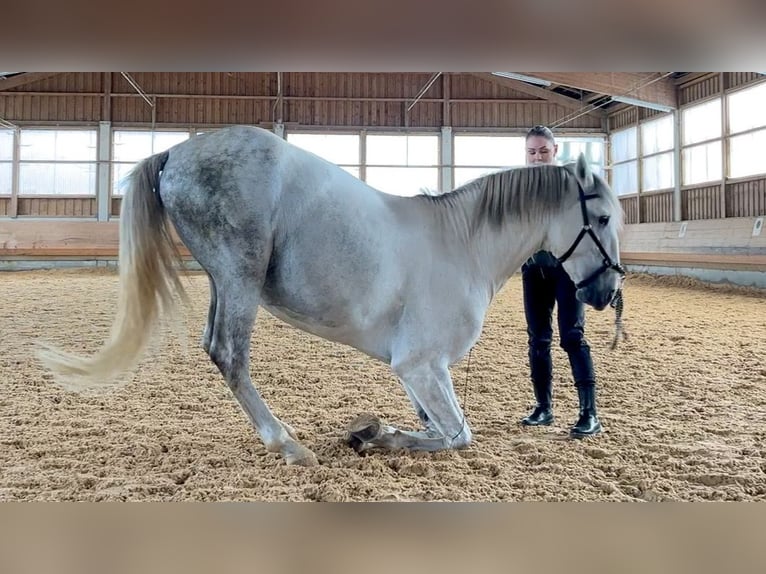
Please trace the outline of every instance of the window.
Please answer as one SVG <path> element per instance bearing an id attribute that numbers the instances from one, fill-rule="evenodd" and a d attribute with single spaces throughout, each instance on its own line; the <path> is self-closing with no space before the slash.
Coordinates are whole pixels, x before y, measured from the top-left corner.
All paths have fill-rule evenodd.
<path id="1" fill-rule="evenodd" d="M 641 191 L 651 191 L 672 188 L 674 184 L 674 159 L 672 150 L 674 146 L 674 128 L 672 115 L 668 115 L 641 123 L 642 180 L 641 185 Z"/>
<path id="2" fill-rule="evenodd" d="M 674 142 L 673 115 L 668 115 L 657 119 L 645 122 L 641 125 L 642 155 L 646 156 L 673 149 Z"/>
<path id="3" fill-rule="evenodd" d="M 754 87 L 738 91 L 733 93 L 728 96 L 728 102 L 729 124 L 730 133 L 736 133 L 755 128 L 766 126 L 766 86 L 765 82 Z"/>
<path id="4" fill-rule="evenodd" d="M 766 107 L 764 103 L 766 99 L 766 82 L 756 86 L 735 92 L 728 96 L 728 104 L 729 126 L 731 137 L 729 141 L 729 177 L 741 177 L 766 173 L 766 163 L 763 158 L 766 139 Z"/>
<path id="5" fill-rule="evenodd" d="M 21 129 L 20 137 L 19 195 L 95 195 L 96 181 L 97 134 L 94 130 Z"/>
<path id="6" fill-rule="evenodd" d="M 708 102 L 686 108 L 682 112 L 682 122 L 683 144 L 688 145 L 721 137 L 722 133 L 721 124 L 721 100 L 719 98 Z"/>
<path id="7" fill-rule="evenodd" d="M 616 163 L 637 158 L 637 127 L 632 127 L 627 129 L 616 131 L 610 135 L 612 158 L 612 162 Z"/>
<path id="8" fill-rule="evenodd" d="M 766 150 L 766 129 L 731 137 L 730 142 L 730 177 L 741 177 L 764 173 L 766 172 L 766 164 L 764 158 L 764 150 Z"/>
<path id="9" fill-rule="evenodd" d="M 455 135 L 453 147 L 454 155 L 454 187 L 458 187 L 476 178 L 505 168 L 525 165 L 526 158 L 525 141 L 524 136 L 490 136 L 468 135 Z"/>
<path id="10" fill-rule="evenodd" d="M 7 195 L 11 195 L 12 190 L 13 146 L 13 130 L 7 129 L 0 129 L 0 196 Z"/>
<path id="11" fill-rule="evenodd" d="M 603 176 L 604 172 L 604 140 L 600 138 L 557 137 L 558 150 L 557 161 L 562 164 L 576 161 L 581 153 L 584 154 L 593 172 Z"/>
<path id="12" fill-rule="evenodd" d="M 356 177 L 360 177 L 360 134 L 327 134 L 305 133 L 287 133 L 287 141 L 338 165 Z"/>
<path id="13" fill-rule="evenodd" d="M 685 146 L 682 150 L 683 164 L 683 184 L 688 186 L 722 179 L 722 133 L 721 98 L 716 99 L 684 109 L 681 114 L 682 141 Z"/>
<path id="14" fill-rule="evenodd" d="M 683 149 L 683 181 L 685 185 L 690 185 L 722 179 L 721 146 L 721 140 L 709 143 L 690 147 Z"/>
<path id="15" fill-rule="evenodd" d="M 612 168 L 611 185 L 617 196 L 638 193 L 638 181 L 637 138 L 638 132 L 636 126 L 614 132 L 610 135 Z"/>
<path id="16" fill-rule="evenodd" d="M 612 186 L 613 190 L 618 196 L 622 195 L 638 193 L 637 161 L 633 161 L 613 165 L 612 178 Z"/>
<path id="17" fill-rule="evenodd" d="M 112 191 L 113 195 L 122 195 L 121 183 L 138 161 L 157 153 L 161 152 L 189 138 L 189 133 L 185 131 L 151 131 L 129 130 L 114 130 L 113 135 L 113 150 Z"/>
<path id="18" fill-rule="evenodd" d="M 375 135 L 366 135 L 366 182 L 373 187 L 387 193 L 410 196 L 421 193 L 423 189 L 434 190 L 438 188 L 439 141 L 436 135 Z"/>
<path id="19" fill-rule="evenodd" d="M 371 186 L 386 193 L 403 196 L 412 196 L 422 193 L 424 189 L 433 192 L 438 189 L 438 168 L 423 168 L 389 167 L 382 168 L 368 167 L 366 171 L 366 182 Z"/>
<path id="20" fill-rule="evenodd" d="M 642 191 L 651 191 L 672 188 L 674 185 L 674 161 L 672 152 L 654 155 L 643 159 L 642 174 Z"/>

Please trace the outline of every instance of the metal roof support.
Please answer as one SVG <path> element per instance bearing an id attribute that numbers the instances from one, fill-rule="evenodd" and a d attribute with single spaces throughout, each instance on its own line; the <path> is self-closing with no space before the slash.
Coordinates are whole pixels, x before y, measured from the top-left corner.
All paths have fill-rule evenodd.
<path id="1" fill-rule="evenodd" d="M 414 106 L 425 94 L 430 88 L 437 79 L 441 76 L 442 72 L 435 72 L 431 77 L 422 89 L 418 93 L 415 98 L 408 106 L 406 109 L 408 113 Z"/>
<path id="2" fill-rule="evenodd" d="M 120 72 L 121 74 L 126 80 L 146 102 L 150 107 L 154 108 L 155 104 L 153 100 L 149 98 L 142 88 L 140 86 L 128 73 L 124 72 Z"/>

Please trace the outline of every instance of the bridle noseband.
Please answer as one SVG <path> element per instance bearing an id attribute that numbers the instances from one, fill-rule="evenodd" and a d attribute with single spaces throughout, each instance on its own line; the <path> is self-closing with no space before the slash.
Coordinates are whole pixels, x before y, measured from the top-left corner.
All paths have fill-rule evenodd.
<path id="1" fill-rule="evenodd" d="M 576 285 L 577 290 L 583 288 L 591 284 L 602 274 L 610 269 L 614 270 L 623 278 L 626 274 L 625 270 L 619 263 L 615 263 L 610 257 L 595 233 L 590 223 L 586 207 L 586 200 L 599 197 L 598 194 L 585 194 L 581 186 L 578 181 L 578 189 L 579 199 L 583 221 L 583 225 L 578 235 L 573 243 L 570 247 L 562 256 L 557 258 L 560 264 L 571 256 L 579 244 L 586 235 L 590 235 L 603 257 L 602 266 L 585 279 Z"/>

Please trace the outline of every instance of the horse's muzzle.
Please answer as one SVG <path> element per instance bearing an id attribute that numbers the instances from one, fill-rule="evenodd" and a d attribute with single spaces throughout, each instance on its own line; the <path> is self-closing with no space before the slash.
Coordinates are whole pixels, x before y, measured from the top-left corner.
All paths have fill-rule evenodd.
<path id="1" fill-rule="evenodd" d="M 576 295 L 577 299 L 599 311 L 605 309 L 614 299 L 617 292 L 616 288 L 599 289 L 595 284 L 577 290 Z"/>

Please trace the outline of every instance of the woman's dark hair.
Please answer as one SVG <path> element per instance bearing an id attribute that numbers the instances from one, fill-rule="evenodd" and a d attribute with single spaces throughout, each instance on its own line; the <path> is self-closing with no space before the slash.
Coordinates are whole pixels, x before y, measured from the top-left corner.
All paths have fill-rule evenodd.
<path id="1" fill-rule="evenodd" d="M 552 132 L 548 127 L 541 125 L 536 125 L 527 131 L 526 139 L 535 136 L 542 136 L 550 142 L 555 145 L 555 138 Z"/>

